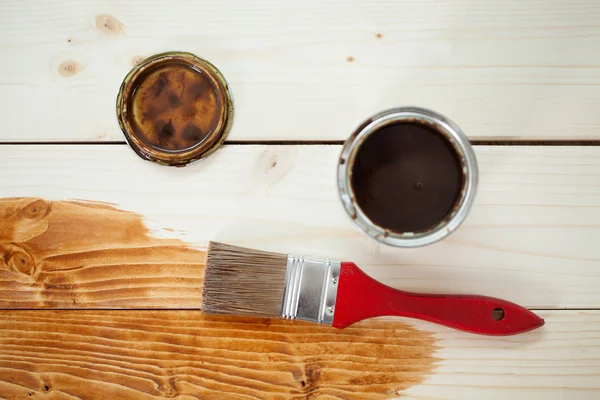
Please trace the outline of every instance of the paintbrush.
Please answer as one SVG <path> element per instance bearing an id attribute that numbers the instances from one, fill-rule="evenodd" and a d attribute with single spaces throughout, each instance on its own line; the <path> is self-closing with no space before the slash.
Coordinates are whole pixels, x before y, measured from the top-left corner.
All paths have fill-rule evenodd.
<path id="1" fill-rule="evenodd" d="M 401 291 L 382 284 L 367 275 L 353 263 L 302 257 L 254 250 L 218 243 L 212 241 L 209 245 L 203 292 L 203 312 L 210 314 L 244 315 L 305 320 L 344 328 L 364 319 L 381 316 L 396 316 L 420 319 L 473 333 L 491 335 L 512 335 L 535 329 L 543 325 L 544 320 L 528 310 L 516 304 L 495 298 L 471 295 L 429 295 Z"/>

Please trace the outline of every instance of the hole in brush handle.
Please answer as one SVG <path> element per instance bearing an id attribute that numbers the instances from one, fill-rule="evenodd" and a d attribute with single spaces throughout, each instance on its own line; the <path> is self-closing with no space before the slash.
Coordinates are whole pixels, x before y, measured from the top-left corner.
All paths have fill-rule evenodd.
<path id="1" fill-rule="evenodd" d="M 504 319 L 505 314 L 504 309 L 500 308 L 495 308 L 492 312 L 492 318 L 496 321 L 500 321 L 503 319 Z"/>

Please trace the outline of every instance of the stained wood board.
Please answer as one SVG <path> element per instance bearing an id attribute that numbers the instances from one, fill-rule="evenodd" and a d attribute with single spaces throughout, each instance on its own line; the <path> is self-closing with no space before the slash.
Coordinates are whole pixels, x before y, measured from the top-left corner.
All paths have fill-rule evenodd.
<path id="1" fill-rule="evenodd" d="M 422 322 L 415 327 L 407 319 L 380 319 L 363 322 L 344 331 L 302 323 L 274 320 L 206 317 L 195 311 L 0 311 L 0 392 L 4 398 L 30 398 L 74 399 L 97 398 L 141 399 L 162 398 L 191 399 L 295 399 L 316 398 L 339 399 L 507 399 L 595 399 L 600 388 L 600 313 L 596 311 L 545 311 L 540 313 L 547 323 L 540 330 L 512 337 L 495 338 L 469 335 Z"/>

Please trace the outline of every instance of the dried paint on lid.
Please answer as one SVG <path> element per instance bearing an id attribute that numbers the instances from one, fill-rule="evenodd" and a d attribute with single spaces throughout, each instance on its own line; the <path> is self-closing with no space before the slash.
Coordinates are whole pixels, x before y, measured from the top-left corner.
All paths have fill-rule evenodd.
<path id="1" fill-rule="evenodd" d="M 122 84 L 117 99 L 117 115 L 119 123 L 127 141 L 136 153 L 144 159 L 166 165 L 183 166 L 206 157 L 219 147 L 225 139 L 231 127 L 233 112 L 231 95 L 225 80 L 216 67 L 190 53 L 170 52 L 152 56 L 142 61 L 127 75 Z"/>

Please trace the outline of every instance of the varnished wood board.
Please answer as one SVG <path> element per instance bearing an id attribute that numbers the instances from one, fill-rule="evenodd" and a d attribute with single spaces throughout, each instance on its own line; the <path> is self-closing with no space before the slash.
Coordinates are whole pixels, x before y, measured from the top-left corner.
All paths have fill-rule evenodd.
<path id="1" fill-rule="evenodd" d="M 344 140 L 368 116 L 391 107 L 417 105 L 432 108 L 455 120 L 471 138 L 536 139 L 599 139 L 600 75 L 600 3 L 595 0 L 512 0 L 491 4 L 474 0 L 426 1 L 333 1 L 229 0 L 221 2 L 180 0 L 168 2 L 135 0 L 109 3 L 99 0 L 81 2 L 36 0 L 25 2 L 0 2 L 0 59 L 0 119 L 3 126 L 0 141 L 123 141 L 115 117 L 115 99 L 122 79 L 134 64 L 146 56 L 165 51 L 178 50 L 190 51 L 214 63 L 230 82 L 236 108 L 231 140 Z"/>
<path id="2" fill-rule="evenodd" d="M 469 335 L 422 322 L 416 331 L 405 319 L 383 319 L 366 321 L 343 331 L 305 323 L 274 320 L 207 317 L 193 311 L 4 311 L 0 312 L 0 393 L 4 398 L 97 399 L 148 399 L 152 398 L 201 399 L 386 399 L 390 398 L 427 399 L 595 399 L 600 391 L 600 312 L 557 311 L 540 313 L 548 321 L 540 330 L 512 337 L 498 338 Z"/>
<path id="3" fill-rule="evenodd" d="M 4 261 L 0 277 L 2 308 L 43 307 L 134 307 L 199 308 L 203 271 L 203 253 L 184 252 L 169 256 L 144 250 L 144 237 L 137 242 L 121 242 L 121 247 L 131 247 L 106 263 L 96 256 L 114 252 L 114 236 L 101 236 L 114 230 L 110 224 L 98 224 L 110 214 L 95 214 L 81 222 L 81 229 L 73 231 L 61 216 L 60 201 L 75 198 L 115 203 L 120 209 L 140 214 L 151 236 L 185 247 L 178 239 L 202 250 L 210 239 L 267 250 L 334 257 L 355 261 L 374 277 L 394 287 L 415 291 L 483 294 L 505 298 L 533 308 L 600 308 L 600 247 L 596 244 L 600 231 L 600 149 L 580 147 L 476 147 L 481 173 L 480 189 L 472 213 L 458 231 L 440 243 L 420 249 L 397 249 L 380 245 L 360 231 L 346 215 L 338 199 L 335 177 L 339 146 L 225 146 L 205 161 L 182 169 L 163 167 L 139 160 L 127 146 L 25 146 L 9 145 L 0 147 L 0 197 L 38 196 L 51 201 L 50 212 L 33 225 L 24 225 L 19 238 L 3 237 Z M 11 242 L 30 252 L 33 270 L 27 267 L 17 274 L 6 249 Z M 6 219 L 1 222 L 13 233 L 12 222 Z"/>
<path id="4" fill-rule="evenodd" d="M 56 399 L 139 399 L 162 398 L 193 399 L 304 399 L 308 398 L 381 399 L 393 397 L 399 392 L 422 381 L 434 368 L 435 341 L 430 332 L 415 329 L 400 320 L 390 322 L 368 321 L 343 331 L 315 324 L 263 319 L 207 317 L 196 311 L 181 311 L 62 312 L 45 310 L 37 312 L 0 313 L 0 394 L 10 398 L 45 397 Z"/>

